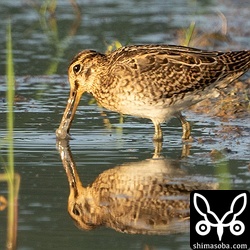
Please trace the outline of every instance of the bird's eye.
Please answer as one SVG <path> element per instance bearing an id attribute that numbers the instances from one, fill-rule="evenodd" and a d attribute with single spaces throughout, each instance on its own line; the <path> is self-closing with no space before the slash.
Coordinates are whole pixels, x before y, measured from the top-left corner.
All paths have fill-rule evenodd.
<path id="1" fill-rule="evenodd" d="M 76 64 L 73 68 L 73 70 L 76 75 L 77 72 L 78 74 L 81 68 L 81 65 L 80 64 Z"/>

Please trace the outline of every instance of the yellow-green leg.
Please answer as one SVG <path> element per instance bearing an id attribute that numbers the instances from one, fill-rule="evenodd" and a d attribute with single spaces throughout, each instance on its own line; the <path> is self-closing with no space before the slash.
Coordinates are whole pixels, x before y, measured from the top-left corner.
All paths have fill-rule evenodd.
<path id="1" fill-rule="evenodd" d="M 163 141 L 163 137 L 162 130 L 160 126 L 160 123 L 155 122 L 153 121 L 155 127 L 155 131 L 153 139 L 155 141 L 161 142 Z"/>
<path id="2" fill-rule="evenodd" d="M 180 120 L 182 125 L 183 131 L 182 139 L 185 140 L 190 140 L 191 138 L 191 128 L 190 124 L 181 113 L 178 116 L 178 117 Z"/>

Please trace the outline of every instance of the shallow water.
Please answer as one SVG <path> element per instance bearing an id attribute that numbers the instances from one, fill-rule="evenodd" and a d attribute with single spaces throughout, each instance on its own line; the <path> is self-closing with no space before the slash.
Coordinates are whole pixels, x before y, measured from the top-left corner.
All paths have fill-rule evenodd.
<path id="1" fill-rule="evenodd" d="M 6 17 L 10 15 L 12 20 L 13 39 L 16 79 L 16 93 L 18 97 L 15 103 L 15 125 L 14 134 L 15 172 L 21 176 L 18 203 L 17 249 L 154 249 L 189 249 L 189 233 L 170 234 L 166 236 L 152 235 L 137 235 L 123 234 L 104 227 L 91 231 L 82 231 L 76 228 L 67 211 L 67 202 L 69 191 L 67 177 L 57 149 L 55 131 L 59 124 L 66 104 L 69 88 L 67 81 L 66 71 L 69 61 L 76 52 L 84 48 L 92 48 L 104 51 L 106 47 L 105 42 L 109 43 L 116 39 L 123 43 L 176 43 L 176 32 L 182 28 L 186 28 L 194 18 L 201 28 L 209 30 L 220 20 L 214 10 L 221 10 L 227 18 L 232 41 L 230 45 L 222 43 L 213 46 L 217 48 L 248 48 L 250 36 L 249 10 L 247 1 L 229 2 L 216 4 L 212 1 L 200 1 L 194 5 L 194 1 L 165 2 L 159 0 L 152 6 L 142 1 L 89 1 L 80 5 L 82 10 L 81 24 L 77 33 L 65 42 L 69 44 L 62 53 L 57 54 L 57 47 L 53 41 L 51 33 L 45 32 L 41 25 L 41 20 L 33 7 L 22 1 L 8 2 L 10 1 L 0 1 L 0 13 L 4 20 L 0 25 L 0 36 L 5 37 Z M 194 142 L 190 144 L 190 155 L 182 159 L 181 127 L 178 120 L 174 119 L 163 125 L 164 139 L 162 154 L 167 160 L 175 161 L 178 168 L 186 172 L 188 176 L 203 181 L 217 181 L 225 188 L 250 190 L 250 174 L 249 170 L 250 148 L 250 121 L 249 116 L 243 119 L 224 121 L 204 115 L 199 115 L 186 111 L 187 118 L 193 123 L 193 132 Z M 154 128 L 150 121 L 126 116 L 123 123 L 120 122 L 120 115 L 102 109 L 95 104 L 89 104 L 91 97 L 84 94 L 71 129 L 72 138 L 70 146 L 81 180 L 84 186 L 92 183 L 103 171 L 132 162 L 139 163 L 153 156 L 154 150 L 152 139 Z M 1 59 L 0 96 L 0 117 L 1 157 L 0 174 L 4 173 L 3 161 L 6 161 L 7 150 L 3 140 L 6 134 L 6 108 L 5 93 L 6 89 L 4 76 L 5 66 L 5 42 L 0 40 Z M 75 16 L 68 1 L 59 1 L 57 12 L 60 40 L 69 30 Z M 7 234 L 7 207 L 0 212 L 0 248 L 5 249 Z M 0 181 L 0 196 L 7 197 L 8 188 L 6 182 Z M 228 126 L 237 127 L 242 133 L 223 133 L 223 129 Z M 213 149 L 222 153 L 219 159 L 210 154 Z M 111 129 L 104 118 L 108 118 Z"/>

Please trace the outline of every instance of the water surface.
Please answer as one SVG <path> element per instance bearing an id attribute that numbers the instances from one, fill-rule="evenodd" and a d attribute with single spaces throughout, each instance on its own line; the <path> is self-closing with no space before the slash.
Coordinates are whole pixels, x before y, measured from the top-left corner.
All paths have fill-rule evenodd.
<path id="1" fill-rule="evenodd" d="M 133 249 L 187 249 L 189 245 L 189 233 L 170 234 L 166 236 L 152 235 L 137 235 L 123 234 L 111 229 L 102 227 L 92 231 L 82 231 L 75 227 L 74 223 L 67 213 L 67 202 L 69 190 L 66 174 L 56 147 L 55 131 L 59 124 L 66 104 L 69 90 L 66 73 L 68 64 L 74 54 L 84 48 L 89 48 L 106 51 L 106 44 L 118 39 L 123 44 L 132 43 L 178 43 L 178 32 L 195 19 L 200 30 L 208 31 L 220 29 L 221 20 L 216 11 L 220 11 L 227 17 L 230 43 L 220 42 L 209 46 L 209 48 L 224 49 L 249 49 L 250 35 L 249 10 L 248 1 L 227 1 L 226 5 L 221 1 L 217 2 L 211 1 L 157 1 L 153 3 L 142 1 L 100 1 L 84 1 L 80 6 L 82 13 L 77 31 L 71 36 L 72 26 L 76 17 L 72 8 L 68 1 L 59 1 L 56 14 L 58 29 L 58 35 L 48 26 L 49 14 L 45 14 L 46 26 L 33 6 L 24 1 L 0 1 L 0 14 L 3 20 L 0 25 L 0 35 L 5 38 L 5 26 L 10 16 L 12 23 L 17 98 L 14 106 L 15 118 L 14 141 L 15 152 L 15 172 L 21 176 L 18 204 L 17 249 Z M 193 124 L 193 132 L 194 142 L 190 144 L 190 156 L 181 159 L 182 150 L 181 127 L 178 120 L 174 119 L 162 126 L 164 133 L 163 157 L 178 162 L 178 167 L 194 178 L 205 178 L 217 181 L 228 188 L 250 190 L 249 168 L 250 158 L 249 116 L 240 119 L 224 121 L 205 115 L 198 115 L 188 110 L 187 117 Z M 103 171 L 132 162 L 141 162 L 152 157 L 154 150 L 152 139 L 154 128 L 150 121 L 126 116 L 123 123 L 120 122 L 120 115 L 102 109 L 94 103 L 89 104 L 92 98 L 88 95 L 84 95 L 78 110 L 71 130 L 72 138 L 70 146 L 83 185 L 91 184 Z M 5 43 L 3 38 L 0 42 L 1 57 L 0 78 L 0 110 L 1 162 L 6 161 L 7 150 L 3 140 L 6 134 L 5 65 Z M 0 212 L 0 248 L 5 249 L 6 235 L 7 208 Z M 0 196 L 7 197 L 8 188 L 6 182 L 0 181 Z M 222 132 L 229 126 L 236 127 L 240 130 L 241 134 Z M 221 152 L 220 156 L 211 154 L 212 149 Z M 0 170 L 4 174 L 4 164 L 1 163 Z M 111 128 L 104 119 L 108 119 Z"/>

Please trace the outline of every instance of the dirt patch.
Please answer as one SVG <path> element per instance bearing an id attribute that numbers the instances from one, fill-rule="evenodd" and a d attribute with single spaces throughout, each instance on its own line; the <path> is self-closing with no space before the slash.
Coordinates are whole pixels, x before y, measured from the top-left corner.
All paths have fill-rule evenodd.
<path id="1" fill-rule="evenodd" d="M 249 117 L 250 113 L 250 78 L 244 81 L 236 81 L 228 87 L 222 91 L 219 97 L 215 99 L 208 99 L 201 102 L 191 107 L 192 112 L 207 114 L 210 116 L 214 116 L 219 117 L 224 121 L 231 119 L 235 119 L 240 118 Z"/>

